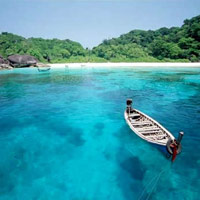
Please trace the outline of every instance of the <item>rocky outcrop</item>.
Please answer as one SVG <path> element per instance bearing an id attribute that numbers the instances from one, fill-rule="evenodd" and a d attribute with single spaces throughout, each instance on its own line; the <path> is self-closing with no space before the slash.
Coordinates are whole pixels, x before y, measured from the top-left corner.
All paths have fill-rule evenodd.
<path id="1" fill-rule="evenodd" d="M 4 59 L 0 57 L 0 64 L 3 64 L 4 63 Z"/>
<path id="2" fill-rule="evenodd" d="M 9 56 L 7 60 L 3 58 L 4 57 L 0 55 L 0 70 L 7 69 L 12 69 L 14 67 L 27 67 L 36 66 L 36 65 L 38 61 L 35 57 L 27 55 L 13 55 Z"/>
<path id="3" fill-rule="evenodd" d="M 9 64 L 9 62 L 3 58 L 4 57 L 0 55 L 0 64 Z"/>
<path id="4" fill-rule="evenodd" d="M 8 57 L 8 61 L 9 61 L 11 66 L 16 67 L 28 67 L 36 65 L 38 61 L 35 57 L 28 55 L 12 55 Z"/>
<path id="5" fill-rule="evenodd" d="M 9 65 L 9 61 L 4 59 L 3 56 L 0 55 L 0 70 L 8 69 L 12 69 L 13 68 Z"/>
<path id="6" fill-rule="evenodd" d="M 8 64 L 4 64 L 0 63 L 0 70 L 11 69 L 13 69 L 13 67 L 12 67 Z"/>

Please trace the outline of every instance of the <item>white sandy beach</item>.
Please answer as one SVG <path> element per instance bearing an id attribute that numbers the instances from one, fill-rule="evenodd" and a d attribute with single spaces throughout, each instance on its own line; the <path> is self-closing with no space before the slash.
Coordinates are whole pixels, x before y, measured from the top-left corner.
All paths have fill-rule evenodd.
<path id="1" fill-rule="evenodd" d="M 200 62 L 198 63 L 141 63 L 112 63 L 109 62 L 105 63 L 67 63 L 51 64 L 49 65 L 53 68 L 61 68 L 65 67 L 70 68 L 82 68 L 89 67 L 87 68 L 106 67 L 180 67 L 195 67 L 199 68 L 200 66 Z"/>

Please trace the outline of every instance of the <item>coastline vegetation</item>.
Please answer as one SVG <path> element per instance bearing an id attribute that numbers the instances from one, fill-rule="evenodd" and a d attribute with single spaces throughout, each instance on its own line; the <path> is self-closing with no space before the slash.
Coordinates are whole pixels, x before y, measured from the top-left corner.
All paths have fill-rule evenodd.
<path id="1" fill-rule="evenodd" d="M 200 15 L 188 20 L 187 18 L 181 27 L 163 28 L 154 31 L 150 30 L 146 31 L 142 30 L 134 30 L 117 38 L 114 38 L 109 40 L 105 40 L 99 45 L 91 50 L 87 48 L 85 49 L 77 42 L 68 40 L 33 38 L 25 38 L 11 33 L 3 32 L 0 35 L 0 54 L 6 58 L 10 55 L 15 54 L 26 54 L 34 56 L 41 62 L 45 63 L 50 62 L 55 63 L 72 62 L 200 62 Z"/>

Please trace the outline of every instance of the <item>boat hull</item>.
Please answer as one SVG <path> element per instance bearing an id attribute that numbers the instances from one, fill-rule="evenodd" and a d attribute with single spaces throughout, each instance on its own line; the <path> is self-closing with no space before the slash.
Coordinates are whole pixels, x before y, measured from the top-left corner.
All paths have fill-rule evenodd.
<path id="1" fill-rule="evenodd" d="M 131 130 L 141 138 L 145 140 L 150 143 L 159 145 L 164 146 L 166 146 L 169 139 L 173 140 L 175 139 L 173 135 L 160 124 L 156 121 L 152 119 L 152 118 L 141 112 L 135 109 L 132 109 L 132 113 L 130 114 L 129 115 L 125 109 L 124 115 L 126 122 L 129 126 Z M 136 115 L 140 116 L 140 118 L 143 118 L 143 121 L 137 121 L 131 118 L 133 112 Z M 155 129 L 156 127 L 156 131 L 154 131 Z M 160 138 L 163 137 L 163 139 Z"/>

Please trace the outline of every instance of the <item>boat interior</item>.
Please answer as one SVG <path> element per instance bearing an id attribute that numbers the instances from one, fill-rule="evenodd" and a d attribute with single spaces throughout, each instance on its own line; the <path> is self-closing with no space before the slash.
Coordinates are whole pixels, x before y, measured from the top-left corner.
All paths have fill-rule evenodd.
<path id="1" fill-rule="evenodd" d="M 158 140 L 156 141 L 161 140 L 166 143 L 170 137 L 162 127 L 161 127 L 156 123 L 149 118 L 148 118 L 135 110 L 131 110 L 130 114 L 128 114 L 128 119 L 133 127 L 133 128 L 137 130 L 137 132 L 143 136 L 148 140 L 154 140 L 152 141 Z"/>

